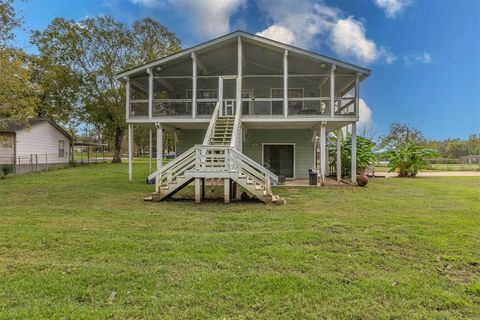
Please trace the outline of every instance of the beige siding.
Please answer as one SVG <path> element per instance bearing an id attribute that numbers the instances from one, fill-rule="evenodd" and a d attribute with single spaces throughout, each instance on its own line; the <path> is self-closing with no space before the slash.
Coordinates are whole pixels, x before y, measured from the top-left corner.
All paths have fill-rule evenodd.
<path id="1" fill-rule="evenodd" d="M 68 162 L 69 148 L 69 142 L 68 138 L 47 121 L 34 124 L 30 129 L 24 129 L 17 132 L 17 157 L 23 157 L 30 156 L 30 154 L 36 154 L 40 157 L 39 162 L 44 160 L 46 154 L 49 163 L 64 163 Z M 65 152 L 64 157 L 59 157 L 59 142 L 60 140 L 64 141 L 64 148 Z"/>
<path id="2" fill-rule="evenodd" d="M 308 129 L 283 129 L 267 130 L 253 129 L 247 131 L 247 139 L 243 141 L 243 153 L 257 162 L 262 165 L 263 145 L 268 143 L 279 144 L 283 143 L 288 144 L 294 144 L 295 155 L 295 178 L 308 178 L 308 169 L 314 168 L 314 143 L 312 140 L 312 132 Z"/>

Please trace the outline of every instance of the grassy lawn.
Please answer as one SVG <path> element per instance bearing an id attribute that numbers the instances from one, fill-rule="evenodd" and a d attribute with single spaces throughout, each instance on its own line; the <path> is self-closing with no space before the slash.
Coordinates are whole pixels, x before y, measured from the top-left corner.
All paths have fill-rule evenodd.
<path id="1" fill-rule="evenodd" d="M 267 206 L 255 203 L 232 203 L 210 202 L 196 206 L 190 201 L 174 201 L 158 203 L 143 202 L 142 198 L 152 192 L 152 187 L 142 183 L 148 165 L 144 160 L 134 166 L 136 181 L 127 183 L 127 165 L 100 164 L 12 177 L 0 181 L 0 318 L 49 318 L 89 319 L 94 318 L 176 319 L 183 318 L 359 318 L 366 319 L 389 318 L 480 318 L 480 177 L 451 178 L 375 179 L 364 189 L 342 188 L 276 188 L 276 192 L 288 199 L 286 206 Z"/>

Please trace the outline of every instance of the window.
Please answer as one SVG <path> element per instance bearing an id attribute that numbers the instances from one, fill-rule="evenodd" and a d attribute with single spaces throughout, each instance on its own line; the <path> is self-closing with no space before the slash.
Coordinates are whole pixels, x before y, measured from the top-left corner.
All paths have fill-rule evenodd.
<path id="1" fill-rule="evenodd" d="M 59 140 L 58 153 L 58 157 L 65 157 L 65 144 L 63 140 Z"/>

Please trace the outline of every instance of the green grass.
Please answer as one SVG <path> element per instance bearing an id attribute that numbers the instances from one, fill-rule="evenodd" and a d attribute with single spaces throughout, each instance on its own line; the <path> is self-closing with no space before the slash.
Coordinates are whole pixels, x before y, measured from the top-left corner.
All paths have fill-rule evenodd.
<path id="1" fill-rule="evenodd" d="M 274 191 L 287 198 L 287 205 L 277 206 L 252 203 L 233 203 L 229 205 L 213 201 L 199 205 L 186 201 L 151 203 L 141 201 L 153 188 L 142 183 L 148 165 L 144 161 L 135 164 L 135 182 L 127 183 L 127 165 L 100 164 L 12 177 L 0 181 L 0 318 L 68 319 L 115 318 L 149 319 L 236 318 L 347 318 L 370 319 L 479 318 L 480 312 L 480 179 L 476 177 L 454 178 L 372 179 L 367 188 L 278 188 Z"/>

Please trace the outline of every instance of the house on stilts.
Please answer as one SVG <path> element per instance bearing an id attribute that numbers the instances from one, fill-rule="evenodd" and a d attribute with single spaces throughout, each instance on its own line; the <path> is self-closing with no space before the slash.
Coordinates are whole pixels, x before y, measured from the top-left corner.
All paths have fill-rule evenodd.
<path id="1" fill-rule="evenodd" d="M 176 133 L 176 158 L 162 166 L 162 152 L 157 152 L 156 169 L 149 174 L 149 179 L 155 179 L 154 200 L 161 200 L 169 197 L 191 182 L 195 184 L 195 201 L 200 203 L 204 186 L 211 179 L 224 180 L 225 203 L 237 196 L 240 189 L 245 190 L 267 203 L 275 199 L 270 186 L 281 176 L 287 179 L 307 178 L 309 169 L 318 169 L 321 183 L 329 171 L 327 139 L 328 132 L 339 131 L 348 126 L 352 135 L 351 172 L 356 173 L 356 124 L 359 119 L 359 104 L 360 82 L 370 75 L 370 70 L 345 62 L 241 31 L 237 31 L 155 61 L 118 73 L 117 78 L 126 82 L 126 119 L 128 126 L 129 178 L 132 179 L 132 153 L 133 125 L 145 125 L 156 131 L 157 150 L 163 150 L 162 132 L 167 129 Z M 337 164 L 336 176 L 339 181 L 342 177 L 341 166 Z M 351 182 L 355 182 L 355 174 L 351 174 Z"/>

